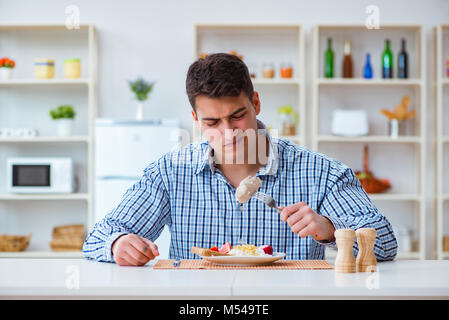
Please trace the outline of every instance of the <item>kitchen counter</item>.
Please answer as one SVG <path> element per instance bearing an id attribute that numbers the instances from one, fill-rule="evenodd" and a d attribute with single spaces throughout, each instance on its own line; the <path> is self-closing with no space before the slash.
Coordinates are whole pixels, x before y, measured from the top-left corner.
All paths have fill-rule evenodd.
<path id="1" fill-rule="evenodd" d="M 387 299 L 442 298 L 449 299 L 449 260 L 402 260 L 378 263 L 378 272 L 367 273 L 340 274 L 330 270 L 153 270 L 154 260 L 143 267 L 121 267 L 112 263 L 101 263 L 84 259 L 21 259 L 5 258 L 0 260 L 0 299 L 27 299 L 31 298 L 46 299 L 100 298 L 107 299 L 282 299 Z"/>

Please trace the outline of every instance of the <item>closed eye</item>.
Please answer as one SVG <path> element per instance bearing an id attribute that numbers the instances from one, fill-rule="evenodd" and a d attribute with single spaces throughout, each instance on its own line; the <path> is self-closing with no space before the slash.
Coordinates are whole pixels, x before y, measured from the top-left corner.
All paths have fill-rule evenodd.
<path id="1" fill-rule="evenodd" d="M 243 118 L 246 114 L 244 111 L 243 113 L 236 115 L 232 116 L 233 119 L 239 119 Z"/>

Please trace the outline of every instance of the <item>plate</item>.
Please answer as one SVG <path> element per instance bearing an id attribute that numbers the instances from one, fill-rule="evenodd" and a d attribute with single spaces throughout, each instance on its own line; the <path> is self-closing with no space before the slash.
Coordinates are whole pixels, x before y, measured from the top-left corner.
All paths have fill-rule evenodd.
<path id="1" fill-rule="evenodd" d="M 285 257 L 285 253 L 274 252 L 272 256 L 202 256 L 203 259 L 216 264 L 235 265 L 245 266 L 250 265 L 263 265 L 272 263 L 281 259 Z"/>

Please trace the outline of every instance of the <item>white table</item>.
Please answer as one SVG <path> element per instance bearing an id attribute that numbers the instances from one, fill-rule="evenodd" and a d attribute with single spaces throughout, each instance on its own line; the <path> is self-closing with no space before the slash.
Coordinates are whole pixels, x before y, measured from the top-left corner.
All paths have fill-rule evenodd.
<path id="1" fill-rule="evenodd" d="M 359 299 L 442 298 L 449 299 L 449 260 L 443 260 L 403 260 L 379 263 L 378 272 L 370 273 L 339 274 L 331 270 L 152 270 L 153 261 L 142 267 L 121 267 L 115 264 L 96 262 L 84 259 L 19 259 L 5 258 L 0 260 L 0 299 L 75 299 L 79 298 L 128 299 L 288 299 Z"/>

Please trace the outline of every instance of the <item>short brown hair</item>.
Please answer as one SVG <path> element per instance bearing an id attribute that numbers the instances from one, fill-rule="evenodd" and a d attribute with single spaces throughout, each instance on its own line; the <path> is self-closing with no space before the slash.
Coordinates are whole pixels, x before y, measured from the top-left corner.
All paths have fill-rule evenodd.
<path id="1" fill-rule="evenodd" d="M 242 91 L 244 92 L 252 103 L 254 90 L 247 66 L 240 58 L 234 55 L 225 53 L 216 53 L 208 55 L 204 58 L 200 58 L 191 65 L 187 73 L 186 84 L 186 90 L 192 108 L 196 111 L 195 101 L 197 96 L 204 95 L 210 98 L 216 98 L 230 96 L 235 97 L 240 95 Z"/>

